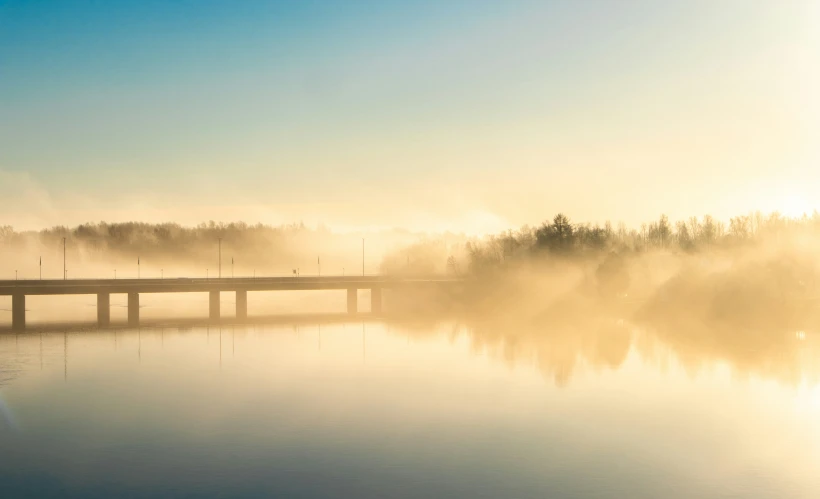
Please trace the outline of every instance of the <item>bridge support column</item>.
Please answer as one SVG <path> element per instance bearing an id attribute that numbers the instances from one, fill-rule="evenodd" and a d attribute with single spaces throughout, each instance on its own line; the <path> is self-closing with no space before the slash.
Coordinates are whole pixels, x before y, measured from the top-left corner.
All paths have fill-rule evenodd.
<path id="1" fill-rule="evenodd" d="M 357 302 L 358 294 L 358 290 L 355 288 L 347 288 L 347 312 L 350 314 L 356 314 L 358 310 Z"/>
<path id="2" fill-rule="evenodd" d="M 139 327 L 139 308 L 140 306 L 139 293 L 135 292 L 128 292 L 128 305 L 127 309 L 128 317 L 128 325 L 132 327 Z"/>
<path id="3" fill-rule="evenodd" d="M 20 293 L 12 294 L 12 329 L 15 331 L 21 331 L 25 329 L 26 320 L 25 317 L 25 304 L 26 298 L 24 294 Z"/>
<path id="4" fill-rule="evenodd" d="M 245 320 L 247 317 L 247 290 L 236 290 L 236 319 L 241 320 Z"/>
<path id="5" fill-rule="evenodd" d="M 371 288 L 371 313 L 376 314 L 380 314 L 382 311 L 382 288 Z"/>
<path id="6" fill-rule="evenodd" d="M 110 293 L 97 293 L 97 313 L 98 327 L 106 327 L 110 325 Z"/>
<path id="7" fill-rule="evenodd" d="M 209 318 L 214 321 L 218 321 L 220 318 L 220 291 L 209 291 Z"/>

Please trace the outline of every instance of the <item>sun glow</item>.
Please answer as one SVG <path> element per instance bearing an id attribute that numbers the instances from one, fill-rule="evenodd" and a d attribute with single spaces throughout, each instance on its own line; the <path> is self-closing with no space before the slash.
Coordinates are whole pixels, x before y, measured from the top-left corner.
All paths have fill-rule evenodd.
<path id="1" fill-rule="evenodd" d="M 776 203 L 774 209 L 786 217 L 795 218 L 799 218 L 805 215 L 811 216 L 813 209 L 811 205 L 803 196 L 796 194 L 791 194 L 783 197 Z"/>

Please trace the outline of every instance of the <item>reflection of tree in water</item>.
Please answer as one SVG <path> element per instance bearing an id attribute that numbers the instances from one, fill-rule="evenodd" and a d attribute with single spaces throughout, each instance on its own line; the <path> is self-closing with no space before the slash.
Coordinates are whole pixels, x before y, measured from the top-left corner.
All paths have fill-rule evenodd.
<path id="1" fill-rule="evenodd" d="M 649 325 L 639 330 L 622 322 L 601 316 L 579 317 L 574 325 L 566 324 L 567 319 L 539 327 L 501 320 L 476 322 L 467 329 L 474 350 L 478 353 L 485 353 L 511 367 L 521 363 L 534 365 L 558 386 L 568 386 L 576 370 L 582 367 L 617 370 L 621 367 L 633 346 L 644 361 L 654 365 L 667 359 L 670 354 L 692 375 L 717 363 L 726 363 L 736 375 L 769 379 L 795 386 L 801 383 L 820 384 L 820 338 L 815 334 L 791 330 L 745 330 L 736 328 L 715 326 L 685 327 L 653 327 Z"/>
<path id="2" fill-rule="evenodd" d="M 803 382 L 817 383 L 820 379 L 817 363 L 820 358 L 820 350 L 815 332 L 820 330 L 820 303 L 815 295 L 813 264 L 785 258 L 772 261 L 763 261 L 734 266 L 723 271 L 704 274 L 694 271 L 682 273 L 658 289 L 635 315 L 635 320 L 651 331 L 650 338 L 670 346 L 687 369 L 696 370 L 708 363 L 727 362 L 737 374 L 759 376 L 791 384 Z"/>
<path id="3" fill-rule="evenodd" d="M 631 333 L 628 328 L 610 318 L 600 317 L 578 317 L 575 321 L 557 320 L 552 324 L 530 324 L 487 320 L 471 324 L 470 337 L 476 349 L 488 353 L 493 357 L 502 360 L 511 367 L 519 362 L 534 363 L 546 377 L 553 379 L 558 386 L 566 386 L 580 364 L 599 369 L 618 369 L 629 354 L 631 342 Z"/>
<path id="4" fill-rule="evenodd" d="M 503 304 L 495 310 L 496 316 L 475 321 L 472 336 L 476 344 L 508 363 L 530 360 L 559 384 L 566 384 L 580 363 L 602 368 L 618 368 L 624 361 L 634 341 L 643 359 L 652 362 L 666 346 L 689 372 L 720 362 L 728 363 L 737 375 L 762 377 L 791 384 L 820 382 L 820 336 L 811 331 L 820 331 L 820 293 L 816 284 L 820 280 L 814 260 L 798 254 L 777 254 L 772 257 L 733 261 L 730 265 L 719 266 L 710 263 L 679 268 L 673 277 L 653 286 L 648 279 L 634 280 L 628 299 L 621 294 L 630 283 L 622 260 L 612 254 L 596 271 L 594 280 L 583 278 L 577 286 L 566 287 L 558 294 L 534 302 L 529 296 L 544 297 L 529 287 L 505 291 Z M 642 334 L 632 334 L 624 323 L 640 327 Z"/>
<path id="5" fill-rule="evenodd" d="M 791 385 L 806 383 L 813 385 L 820 383 L 820 343 L 815 334 L 799 331 L 782 329 L 776 330 L 761 330 L 734 328 L 725 325 L 712 327 L 694 324 L 686 325 L 680 324 L 676 326 L 660 326 L 650 329 L 635 345 L 643 358 L 656 358 L 661 355 L 659 345 L 668 348 L 687 371 L 693 374 L 716 363 L 726 363 L 736 375 L 743 377 L 760 377 Z"/>
<path id="6" fill-rule="evenodd" d="M 736 294 L 730 285 L 725 291 L 704 281 L 691 290 L 701 301 L 662 289 L 663 300 L 651 299 L 637 312 L 625 307 L 623 315 L 595 300 L 589 300 L 577 295 L 558 300 L 534 316 L 502 314 L 473 314 L 465 319 L 467 335 L 476 354 L 485 354 L 511 367 L 520 364 L 534 365 L 558 386 L 567 386 L 578 368 L 619 369 L 633 346 L 644 361 L 654 366 L 674 357 L 690 373 L 725 362 L 737 375 L 762 377 L 793 385 L 805 382 L 812 384 L 820 383 L 820 337 L 810 331 L 817 331 L 814 308 L 783 303 L 757 304 L 759 309 L 743 314 L 733 311 L 716 313 L 725 293 L 737 300 L 749 299 Z M 402 329 L 414 336 L 434 336 L 433 322 L 404 323 Z M 754 320 L 767 314 L 770 319 L 762 321 Z M 711 297 L 701 286 L 712 288 Z M 685 301 L 668 300 L 674 295 Z"/>
<path id="7" fill-rule="evenodd" d="M 524 319 L 520 316 L 484 314 L 479 317 L 475 314 L 464 319 L 465 328 L 455 327 L 450 334 L 450 338 L 456 338 L 459 329 L 465 330 L 475 354 L 486 354 L 510 367 L 520 364 L 535 365 L 547 377 L 554 380 L 558 386 L 567 386 L 577 368 L 582 365 L 600 369 L 618 369 L 629 354 L 632 334 L 627 326 L 611 317 L 591 314 L 582 304 L 571 305 L 566 301 L 556 305 L 537 317 Z M 434 327 L 435 319 L 426 320 L 417 319 L 395 322 L 404 334 L 420 338 L 439 336 L 441 330 Z"/>

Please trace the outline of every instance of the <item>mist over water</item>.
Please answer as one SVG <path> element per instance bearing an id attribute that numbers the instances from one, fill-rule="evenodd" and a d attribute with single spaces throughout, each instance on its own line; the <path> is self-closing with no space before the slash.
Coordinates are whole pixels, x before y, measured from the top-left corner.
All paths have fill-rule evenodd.
<path id="1" fill-rule="evenodd" d="M 747 357 L 741 344 L 718 352 L 698 337 L 676 343 L 624 323 L 597 329 L 579 327 L 572 335 L 546 331 L 539 335 L 511 328 L 498 330 L 445 321 L 423 327 L 392 321 L 377 323 L 352 321 L 340 324 L 264 325 L 29 333 L 0 336 L 0 393 L 6 409 L 0 437 L 3 487 L 17 496 L 60 497 L 171 497 L 185 493 L 201 496 L 408 497 L 437 496 L 460 497 L 725 497 L 812 497 L 819 484 L 820 437 L 815 424 L 820 411 L 816 380 L 820 338 L 810 335 L 782 345 L 759 361 Z"/>

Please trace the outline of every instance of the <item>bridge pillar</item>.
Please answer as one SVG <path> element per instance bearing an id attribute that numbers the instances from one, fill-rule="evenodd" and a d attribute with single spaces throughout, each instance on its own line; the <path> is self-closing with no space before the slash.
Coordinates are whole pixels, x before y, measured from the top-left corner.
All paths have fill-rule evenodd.
<path id="1" fill-rule="evenodd" d="M 98 327 L 106 327 L 110 325 L 110 294 L 106 292 L 107 293 L 97 293 L 97 313 Z"/>
<path id="2" fill-rule="evenodd" d="M 358 310 L 357 304 L 358 292 L 357 288 L 347 288 L 347 312 L 350 314 L 356 314 Z"/>
<path id="3" fill-rule="evenodd" d="M 24 330 L 26 321 L 25 316 L 25 295 L 21 293 L 16 293 L 12 295 L 12 329 L 15 331 L 20 331 Z"/>
<path id="4" fill-rule="evenodd" d="M 236 290 L 236 319 L 243 320 L 247 318 L 247 290 Z"/>
<path id="5" fill-rule="evenodd" d="M 139 293 L 135 292 L 128 292 L 128 303 L 127 307 L 128 321 L 128 325 L 132 327 L 139 327 Z"/>
<path id="6" fill-rule="evenodd" d="M 220 319 L 220 291 L 209 291 L 209 316 L 211 320 L 216 321 Z"/>
<path id="7" fill-rule="evenodd" d="M 371 313 L 377 314 L 381 313 L 382 309 L 382 288 L 371 288 Z"/>

